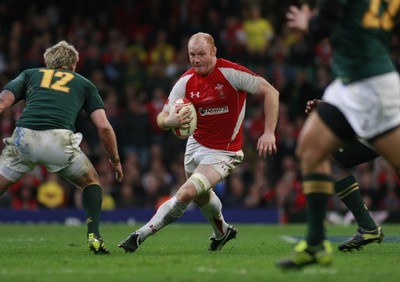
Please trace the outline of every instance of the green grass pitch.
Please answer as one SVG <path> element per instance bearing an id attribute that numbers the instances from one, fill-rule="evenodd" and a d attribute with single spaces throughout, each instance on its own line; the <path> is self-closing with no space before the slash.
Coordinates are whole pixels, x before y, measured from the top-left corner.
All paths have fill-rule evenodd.
<path id="1" fill-rule="evenodd" d="M 400 228 L 395 225 L 382 225 L 386 237 L 382 244 L 374 243 L 352 253 L 342 253 L 336 250 L 337 244 L 355 232 L 356 226 L 327 226 L 328 237 L 333 242 L 335 249 L 334 264 L 330 267 L 311 266 L 300 271 L 283 271 L 274 267 L 274 261 L 290 254 L 295 244 L 295 240 L 304 237 L 306 225 L 282 225 L 236 224 L 239 233 L 237 239 L 230 242 L 219 252 L 207 252 L 211 230 L 207 224 L 194 224 L 174 223 L 165 228 L 142 244 L 136 253 L 124 254 L 116 245 L 128 236 L 138 225 L 132 226 L 121 224 L 102 224 L 102 234 L 112 255 L 95 255 L 86 249 L 85 226 L 76 226 L 28 224 L 0 224 L 0 281 L 4 282 L 33 281 L 43 282 L 50 281 L 89 281 L 93 282 L 110 281 L 114 282 L 127 281 L 219 281 L 290 281 L 341 281 L 399 281 L 400 273 Z"/>

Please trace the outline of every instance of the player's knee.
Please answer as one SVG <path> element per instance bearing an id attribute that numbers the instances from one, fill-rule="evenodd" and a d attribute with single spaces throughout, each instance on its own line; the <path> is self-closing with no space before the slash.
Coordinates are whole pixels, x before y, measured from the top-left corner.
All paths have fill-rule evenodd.
<path id="1" fill-rule="evenodd" d="M 69 178 L 70 181 L 78 187 L 82 188 L 83 189 L 88 186 L 92 184 L 95 184 L 100 185 L 100 182 L 98 177 L 96 173 L 87 173 L 77 178 Z"/>
<path id="2" fill-rule="evenodd" d="M 318 150 L 317 148 L 313 148 L 307 147 L 306 146 L 296 150 L 296 155 L 298 159 L 299 159 L 302 166 L 310 166 L 312 167 L 317 165 L 323 162 L 326 154 L 323 153 L 322 150 Z"/>
<path id="3" fill-rule="evenodd" d="M 199 195 L 192 201 L 199 207 L 200 207 L 206 204 L 210 201 L 211 197 L 211 193 L 204 193 Z"/>
<path id="4" fill-rule="evenodd" d="M 181 186 L 175 195 L 177 201 L 184 203 L 188 203 L 187 204 L 194 200 L 197 196 L 197 191 L 195 187 L 192 183 L 192 182 L 187 181 L 186 183 Z"/>
<path id="5" fill-rule="evenodd" d="M 187 180 L 190 181 L 194 185 L 196 189 L 197 195 L 203 194 L 204 192 L 208 192 L 212 187 L 211 188 L 211 184 L 207 177 L 203 174 L 196 172 L 191 175 L 191 177 Z"/>
<path id="6" fill-rule="evenodd" d="M 296 147 L 295 154 L 297 158 L 301 160 L 304 156 L 306 151 L 306 147 L 302 144 L 303 143 L 299 141 Z"/>

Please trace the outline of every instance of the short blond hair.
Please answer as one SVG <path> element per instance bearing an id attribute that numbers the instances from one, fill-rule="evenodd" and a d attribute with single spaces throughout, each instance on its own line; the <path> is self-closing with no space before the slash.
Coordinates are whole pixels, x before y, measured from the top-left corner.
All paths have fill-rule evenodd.
<path id="1" fill-rule="evenodd" d="M 51 47 L 47 49 L 44 54 L 44 60 L 46 67 L 53 69 L 70 69 L 72 65 L 76 64 L 79 59 L 79 54 L 73 45 L 69 44 L 64 40 Z"/>

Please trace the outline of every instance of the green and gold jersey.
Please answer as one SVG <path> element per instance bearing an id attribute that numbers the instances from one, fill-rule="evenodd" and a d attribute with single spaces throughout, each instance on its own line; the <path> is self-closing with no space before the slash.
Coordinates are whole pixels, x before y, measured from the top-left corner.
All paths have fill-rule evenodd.
<path id="1" fill-rule="evenodd" d="M 44 68 L 36 68 L 23 71 L 20 75 L 6 85 L 4 88 L 14 93 L 16 99 L 15 103 L 25 99 L 25 107 L 20 118 L 16 121 L 16 126 L 23 127 L 35 130 L 60 129 L 67 129 L 75 131 L 75 123 L 79 112 L 83 109 L 90 115 L 95 109 L 104 108 L 104 104 L 95 86 L 87 79 L 75 72 L 64 70 L 59 70 Z"/>
<path id="2" fill-rule="evenodd" d="M 388 50 L 390 34 L 394 26 L 394 20 L 400 8 L 400 0 L 341 0 L 344 4 L 344 13 L 340 22 L 330 38 L 333 50 L 333 69 L 336 75 L 342 79 L 343 83 L 348 83 L 393 71 L 395 69 Z"/>

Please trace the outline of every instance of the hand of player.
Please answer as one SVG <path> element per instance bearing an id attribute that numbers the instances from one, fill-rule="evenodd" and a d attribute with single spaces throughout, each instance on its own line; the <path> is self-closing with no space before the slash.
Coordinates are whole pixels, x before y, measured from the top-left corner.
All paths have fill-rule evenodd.
<path id="1" fill-rule="evenodd" d="M 258 155 L 263 157 L 265 159 L 269 156 L 276 154 L 277 150 L 276 144 L 275 143 L 276 141 L 275 136 L 273 132 L 265 132 L 258 140 L 257 145 Z"/>
<path id="2" fill-rule="evenodd" d="M 120 162 L 117 163 L 113 163 L 110 159 L 109 162 L 111 165 L 115 173 L 115 178 L 117 182 L 121 183 L 123 179 L 123 175 L 122 166 Z"/>
<path id="3" fill-rule="evenodd" d="M 184 108 L 182 111 L 182 108 L 177 108 L 176 111 L 172 112 L 165 118 L 164 123 L 166 125 L 171 128 L 179 128 L 183 129 L 188 128 L 193 117 L 191 117 L 191 113 L 189 108 Z"/>
<path id="4" fill-rule="evenodd" d="M 306 114 L 310 114 L 319 104 L 321 101 L 319 99 L 316 99 L 308 101 L 306 105 L 305 112 Z"/>
<path id="5" fill-rule="evenodd" d="M 308 27 L 309 19 L 310 19 L 312 15 L 312 11 L 310 9 L 309 5 L 305 4 L 303 4 L 300 9 L 298 7 L 294 6 L 290 6 L 288 11 L 286 14 L 287 21 L 287 25 L 288 27 L 297 29 L 303 31 L 308 31 Z"/>

